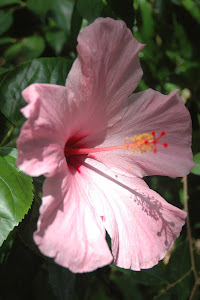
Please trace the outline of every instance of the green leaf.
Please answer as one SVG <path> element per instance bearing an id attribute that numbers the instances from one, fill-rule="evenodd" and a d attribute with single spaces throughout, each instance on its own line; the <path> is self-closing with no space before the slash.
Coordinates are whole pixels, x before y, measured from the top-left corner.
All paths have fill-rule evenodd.
<path id="1" fill-rule="evenodd" d="M 39 255 L 41 255 L 41 254 L 38 248 L 33 239 L 33 233 L 36 231 L 37 227 L 37 223 L 39 215 L 39 209 L 41 204 L 42 192 L 42 185 L 44 181 L 44 179 L 42 176 L 40 177 L 34 177 L 33 179 L 34 193 L 34 199 L 32 203 L 31 209 L 30 209 L 28 214 L 18 228 L 18 234 L 25 245 L 30 249 Z M 42 183 L 38 181 L 42 179 L 40 178 L 42 177 L 43 179 Z"/>
<path id="2" fill-rule="evenodd" d="M 65 42 L 66 42 L 66 35 L 64 31 L 62 30 L 58 30 L 56 31 L 50 31 L 46 32 L 45 37 L 48 43 L 54 50 L 57 56 L 58 55 L 61 53 L 61 52 Z"/>
<path id="3" fill-rule="evenodd" d="M 4 56 L 6 60 L 10 60 L 15 57 L 21 52 L 22 45 L 23 44 L 19 42 L 15 44 L 8 47 L 4 54 Z"/>
<path id="4" fill-rule="evenodd" d="M 54 0 L 54 3 L 51 9 L 52 11 L 52 13 L 56 22 L 59 26 L 62 29 L 67 33 L 69 34 L 70 30 L 72 13 L 73 12 L 74 2 L 69 0 Z"/>
<path id="5" fill-rule="evenodd" d="M 10 46 L 6 51 L 4 54 L 4 55 L 7 60 L 11 60 L 14 57 L 20 54 L 21 55 L 22 55 L 25 60 L 28 60 L 39 57 L 43 52 L 45 48 L 45 44 L 44 39 L 40 36 L 31 36 L 29 37 L 22 40 L 22 41 Z"/>
<path id="6" fill-rule="evenodd" d="M 16 39 L 9 37 L 4 37 L 0 38 L 0 45 L 11 43 L 15 43 L 16 41 Z"/>
<path id="7" fill-rule="evenodd" d="M 54 0 L 28 0 L 27 3 L 27 5 L 28 9 L 32 10 L 34 13 L 40 16 L 45 16 L 45 15 L 51 7 L 53 4 Z"/>
<path id="8" fill-rule="evenodd" d="M 152 39 L 154 36 L 154 28 L 155 26 L 153 17 L 152 12 L 152 7 L 150 3 L 147 2 L 149 1 L 143 0 L 139 0 L 139 2 L 142 18 L 142 27 L 139 29 L 141 34 L 144 41 L 148 41 Z"/>
<path id="9" fill-rule="evenodd" d="M 200 229 L 200 223 L 196 223 L 194 226 L 195 229 Z"/>
<path id="10" fill-rule="evenodd" d="M 189 0 L 182 0 L 182 4 L 190 13 L 196 20 L 199 24 L 200 22 L 200 12 L 199 1 Z"/>
<path id="11" fill-rule="evenodd" d="M 155 298 L 157 300 L 171 300 L 172 299 L 170 294 L 164 294 L 162 295 L 161 295 Z"/>
<path id="12" fill-rule="evenodd" d="M 0 67 L 0 75 L 9 71 L 9 68 L 6 68 Z"/>
<path id="13" fill-rule="evenodd" d="M 0 7 L 9 6 L 7 5 L 17 4 L 21 2 L 21 0 L 0 0 Z"/>
<path id="14" fill-rule="evenodd" d="M 130 276 L 134 282 L 137 283 L 142 284 L 146 286 L 163 286 L 166 284 L 166 280 L 165 280 L 163 271 L 160 266 L 160 264 L 159 264 L 150 269 L 142 270 L 139 272 L 133 272 L 132 270 L 122 269 L 114 265 L 111 265 L 113 269 L 115 269 L 123 273 L 124 275 L 127 279 L 128 281 Z"/>
<path id="15" fill-rule="evenodd" d="M 17 126 L 23 122 L 24 118 L 19 110 L 25 105 L 21 92 L 29 85 L 33 83 L 48 83 L 55 84 L 64 85 L 66 80 L 67 75 L 71 67 L 72 62 L 70 60 L 62 58 L 40 58 L 24 64 L 16 68 L 9 72 L 0 75 L 0 109 L 9 121 Z"/>
<path id="16" fill-rule="evenodd" d="M 0 11 L 0 35 L 6 32 L 11 26 L 13 22 L 13 19 L 12 12 L 9 11 L 7 12 Z"/>
<path id="17" fill-rule="evenodd" d="M 194 155 L 193 160 L 196 165 L 191 171 L 191 173 L 196 175 L 200 175 L 200 153 L 198 153 Z"/>
<path id="18" fill-rule="evenodd" d="M 28 211 L 31 205 L 33 197 L 32 184 L 32 178 L 26 175 L 17 169 L 15 162 L 16 162 L 17 150 L 13 148 L 2 147 L 0 150 L 0 246 L 8 235 L 13 228 L 18 225 Z"/>
<path id="19" fill-rule="evenodd" d="M 82 23 L 82 17 L 79 13 L 78 9 L 77 8 L 77 2 L 75 2 L 75 3 L 72 15 L 71 22 L 71 27 L 70 38 L 72 46 L 73 47 L 75 47 L 77 44 L 77 37 L 80 31 Z"/>
<path id="20" fill-rule="evenodd" d="M 79 13 L 82 17 L 86 19 L 90 22 L 94 21 L 97 17 L 101 16 L 101 13 L 103 8 L 103 4 L 102 0 L 78 0 L 77 4 L 77 8 Z"/>
<path id="21" fill-rule="evenodd" d="M 135 272 L 131 271 L 131 273 L 129 275 L 125 273 L 122 272 L 122 273 L 115 270 L 113 273 L 112 271 L 110 276 L 113 283 L 114 282 L 116 286 L 115 289 L 117 294 L 117 289 L 119 289 L 121 293 L 122 293 L 124 297 L 123 299 L 126 300 L 132 299 L 143 300 L 142 293 L 139 288 L 139 286 L 135 280 L 134 276 L 130 276 L 133 275 L 134 275 Z M 134 298 L 132 297 L 134 294 Z"/>
<path id="22" fill-rule="evenodd" d="M 179 55 L 184 58 L 189 60 L 191 59 L 193 50 L 189 40 L 185 32 L 185 30 L 183 26 L 177 22 L 177 21 L 174 17 L 174 32 L 176 39 L 175 44 L 177 48 L 177 42 L 179 45 Z"/>
<path id="23" fill-rule="evenodd" d="M 174 90 L 176 89 L 180 89 L 180 86 L 177 85 L 173 83 L 168 82 L 167 81 L 164 85 L 165 90 L 167 94 L 168 94 Z"/>
<path id="24" fill-rule="evenodd" d="M 168 264 L 167 263 L 166 270 L 166 278 L 170 284 L 172 284 L 178 280 L 182 278 L 183 278 L 182 280 L 172 288 L 170 289 L 170 293 L 174 294 L 175 295 L 177 300 L 185 300 L 189 299 L 190 292 L 193 286 L 192 273 L 188 274 L 184 279 L 183 277 L 191 268 L 190 257 L 189 250 L 188 241 L 184 241 L 178 245 L 172 254 Z"/>
<path id="25" fill-rule="evenodd" d="M 31 60 L 31 59 L 39 57 L 43 52 L 45 48 L 45 44 L 44 39 L 40 36 L 32 36 L 25 39 L 23 40 L 22 47 L 22 53 L 25 59 L 27 60 Z"/>

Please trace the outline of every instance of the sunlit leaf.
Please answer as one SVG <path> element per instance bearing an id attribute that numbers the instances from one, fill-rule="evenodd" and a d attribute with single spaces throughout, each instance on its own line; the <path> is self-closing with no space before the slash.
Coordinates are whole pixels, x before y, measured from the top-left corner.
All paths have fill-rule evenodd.
<path id="1" fill-rule="evenodd" d="M 32 178 L 26 175 L 17 169 L 15 162 L 17 154 L 17 150 L 12 148 L 5 148 L 1 147 L 0 150 L 0 246 L 8 235 L 13 228 L 18 225 L 28 211 L 31 205 L 33 197 L 32 186 Z"/>

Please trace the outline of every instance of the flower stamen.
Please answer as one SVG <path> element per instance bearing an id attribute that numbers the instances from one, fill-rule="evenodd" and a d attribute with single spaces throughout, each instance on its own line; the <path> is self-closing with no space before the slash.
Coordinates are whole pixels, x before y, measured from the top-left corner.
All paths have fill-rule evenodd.
<path id="1" fill-rule="evenodd" d="M 162 143 L 160 142 L 160 138 L 166 135 L 165 131 L 162 131 L 158 137 L 156 137 L 156 132 L 152 130 L 151 134 L 147 133 L 144 133 L 140 135 L 137 135 L 133 137 L 125 137 L 125 144 L 121 145 L 105 147 L 97 148 L 72 148 L 70 147 L 66 144 L 64 152 L 66 157 L 68 157 L 72 155 L 88 155 L 92 153 L 104 152 L 109 151 L 120 150 L 120 149 L 124 150 L 128 150 L 128 155 L 132 155 L 136 153 L 141 153 L 154 151 L 152 152 L 156 153 L 157 151 L 157 144 L 162 145 L 167 148 L 168 144 L 166 143 Z"/>

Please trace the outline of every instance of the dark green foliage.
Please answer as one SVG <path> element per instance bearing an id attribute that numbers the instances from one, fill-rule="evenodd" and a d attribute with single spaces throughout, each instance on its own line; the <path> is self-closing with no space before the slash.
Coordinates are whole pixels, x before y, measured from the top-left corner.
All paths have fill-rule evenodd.
<path id="1" fill-rule="evenodd" d="M 45 1 L 37 0 L 27 0 L 27 7 L 36 14 L 40 16 L 42 16 L 44 17 L 48 11 L 52 6 L 55 1 L 53 0 L 43 0 Z"/>
<path id="2" fill-rule="evenodd" d="M 22 90 L 29 85 L 33 83 L 48 83 L 55 84 L 64 85 L 68 73 L 71 66 L 71 61 L 63 58 L 42 58 L 38 59 L 35 59 L 20 66 L 8 72 L 1 75 L 0 80 L 0 107 L 1 111 L 12 124 L 18 125 L 23 118 L 20 109 L 26 104 L 21 94 Z"/>
<path id="3" fill-rule="evenodd" d="M 78 0 L 77 3 L 77 8 L 80 15 L 84 18 L 90 22 L 94 21 L 96 18 L 101 16 L 101 13 L 103 8 L 103 4 L 102 0 Z"/>
<path id="4" fill-rule="evenodd" d="M 194 155 L 194 162 L 196 165 L 191 171 L 191 173 L 198 175 L 200 175 L 200 153 L 198 153 Z"/>
<path id="5" fill-rule="evenodd" d="M 54 263 L 49 263 L 48 265 L 49 281 L 52 287 L 53 291 L 55 295 L 58 300 L 72 299 L 74 294 L 75 278 L 75 274 L 74 274 L 67 269 L 60 266 Z"/>
<path id="6" fill-rule="evenodd" d="M 116 15 L 126 22 L 128 28 L 129 27 L 132 31 L 132 28 L 134 24 L 134 4 L 133 6 L 134 1 L 130 0 L 126 0 L 122 1 L 118 0 L 107 0 L 107 2 L 108 4 Z"/>
<path id="7" fill-rule="evenodd" d="M 0 3 L 0 8 L 3 7 L 4 7 L 8 6 L 12 4 L 16 4 L 20 3 L 21 0 L 1 0 Z"/>
<path id="8" fill-rule="evenodd" d="M 13 22 L 13 19 L 12 12 L 8 12 L 10 11 L 6 12 L 0 11 L 0 35 L 1 35 L 8 30 L 11 26 Z"/>
<path id="9" fill-rule="evenodd" d="M 199 180 L 200 170 L 200 41 L 200 0 L 61 0 L 0 0 L 0 166 L 0 244 L 0 299 L 33 300 L 95 300 L 185 300 L 189 299 L 195 280 L 191 265 L 188 235 L 185 228 L 165 259 L 152 269 L 136 272 L 121 269 L 111 265 L 88 274 L 73 274 L 42 255 L 34 243 L 32 236 L 35 231 L 41 200 L 44 177 L 32 179 L 18 170 L 15 164 L 17 152 L 16 147 L 16 140 L 24 120 L 20 110 L 26 104 L 21 95 L 22 90 L 32 83 L 50 83 L 64 85 L 67 75 L 76 56 L 77 37 L 81 29 L 99 17 L 110 17 L 123 20 L 127 25 L 137 40 L 146 45 L 139 55 L 144 74 L 137 91 L 150 87 L 166 94 L 178 88 L 183 99 L 191 114 L 193 125 L 193 143 L 194 161 L 196 165 L 188 176 L 190 220 L 197 274 L 200 272 L 200 184 Z M 167 178 L 156 176 L 145 179 L 151 187 L 157 191 L 169 202 L 182 209 L 184 205 L 184 193 L 182 179 Z M 200 293 L 197 289 L 192 300 L 200 300 Z"/>

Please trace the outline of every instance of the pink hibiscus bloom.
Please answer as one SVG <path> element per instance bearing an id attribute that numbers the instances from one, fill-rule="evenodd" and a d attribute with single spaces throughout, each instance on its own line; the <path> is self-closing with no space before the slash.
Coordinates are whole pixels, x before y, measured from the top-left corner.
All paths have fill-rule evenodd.
<path id="1" fill-rule="evenodd" d="M 100 18 L 84 29 L 78 36 L 78 55 L 68 76 L 65 87 L 51 84 L 32 84 L 23 91 L 23 96 L 28 104 L 22 111 L 27 120 L 22 129 L 17 143 L 18 149 L 18 165 L 21 170 L 32 176 L 46 175 L 43 189 L 43 196 L 37 230 L 34 235 L 34 240 L 43 254 L 53 258 L 55 262 L 75 272 L 87 272 L 114 262 L 117 266 L 134 270 L 152 267 L 162 259 L 180 233 L 186 216 L 185 212 L 169 204 L 143 181 L 141 177 L 153 175 L 185 176 L 193 166 L 191 147 L 191 121 L 189 113 L 176 91 L 167 96 L 150 89 L 143 92 L 131 94 L 141 80 L 142 72 L 137 54 L 144 46 L 137 42 L 124 22 Z M 106 241 L 106 230 L 111 238 L 112 255 Z M 155 132 L 160 136 L 156 139 Z"/>

